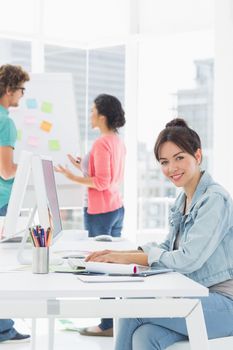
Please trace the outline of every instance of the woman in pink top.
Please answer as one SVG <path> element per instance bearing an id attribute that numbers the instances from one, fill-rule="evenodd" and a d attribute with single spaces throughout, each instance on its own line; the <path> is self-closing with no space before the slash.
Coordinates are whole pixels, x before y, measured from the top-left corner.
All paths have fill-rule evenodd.
<path id="1" fill-rule="evenodd" d="M 71 180 L 87 187 L 87 203 L 84 208 L 84 223 L 85 227 L 89 232 L 89 237 L 105 234 L 119 238 L 123 226 L 124 210 L 122 199 L 120 193 L 120 187 L 123 181 L 124 173 L 124 166 L 126 149 L 124 144 L 118 133 L 118 129 L 125 125 L 124 111 L 119 100 L 113 96 L 105 94 L 101 94 L 95 98 L 91 112 L 91 122 L 92 128 L 98 128 L 100 131 L 100 136 L 94 143 L 89 154 L 83 160 L 79 157 L 76 159 L 69 154 L 68 157 L 72 164 L 82 171 L 85 176 L 78 176 L 74 174 L 67 168 L 60 165 L 54 168 L 56 171 L 61 173 Z M 100 326 L 80 329 L 80 333 L 84 335 L 91 335 L 112 336 L 112 319 L 102 319 Z"/>

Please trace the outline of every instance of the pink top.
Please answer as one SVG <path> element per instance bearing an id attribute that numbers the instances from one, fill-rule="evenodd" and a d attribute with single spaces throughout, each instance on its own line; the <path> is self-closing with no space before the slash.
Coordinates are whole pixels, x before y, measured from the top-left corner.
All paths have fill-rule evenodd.
<path id="1" fill-rule="evenodd" d="M 90 154 L 88 171 L 89 175 L 93 180 L 96 188 L 88 188 L 88 214 L 97 214 L 109 212 L 119 209 L 123 205 L 121 196 L 119 190 L 119 185 L 123 182 L 125 157 L 126 151 L 124 143 L 117 134 L 109 134 L 101 137 L 96 140 L 92 147 Z"/>

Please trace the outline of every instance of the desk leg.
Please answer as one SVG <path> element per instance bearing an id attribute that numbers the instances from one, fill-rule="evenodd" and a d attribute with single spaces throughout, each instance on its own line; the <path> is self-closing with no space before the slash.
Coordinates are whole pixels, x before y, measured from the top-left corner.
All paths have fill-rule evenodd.
<path id="1" fill-rule="evenodd" d="M 31 330 L 31 350 L 35 350 L 36 348 L 36 319 L 34 318 L 32 319 Z"/>
<path id="2" fill-rule="evenodd" d="M 48 320 L 48 348 L 49 350 L 53 350 L 54 348 L 54 340 L 55 324 L 55 318 L 53 317 L 49 317 Z"/>
<path id="3" fill-rule="evenodd" d="M 207 336 L 206 328 L 202 307 L 201 302 L 199 301 L 190 314 L 186 317 L 186 321 L 189 338 L 190 346 L 191 350 L 209 350 L 209 344 Z"/>
<path id="4" fill-rule="evenodd" d="M 118 326 L 119 318 L 114 318 L 113 321 L 113 343 L 115 348 L 116 339 L 116 336 L 118 332 Z"/>

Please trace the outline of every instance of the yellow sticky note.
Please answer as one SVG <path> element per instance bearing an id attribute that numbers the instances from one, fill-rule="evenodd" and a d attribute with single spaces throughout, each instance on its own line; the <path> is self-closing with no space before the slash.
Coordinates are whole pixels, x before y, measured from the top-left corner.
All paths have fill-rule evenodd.
<path id="1" fill-rule="evenodd" d="M 17 140 L 20 141 L 22 140 L 22 130 L 17 130 Z"/>
<path id="2" fill-rule="evenodd" d="M 41 125 L 40 123 L 40 127 L 43 131 L 47 132 L 50 132 L 52 127 L 52 123 L 51 123 L 47 121 L 42 121 Z"/>
<path id="3" fill-rule="evenodd" d="M 57 140 L 53 139 L 55 140 L 50 140 L 48 141 L 49 147 L 49 149 L 53 151 L 57 151 L 60 150 L 60 144 L 59 140 Z"/>
<path id="4" fill-rule="evenodd" d="M 53 107 L 51 102 L 43 102 L 41 107 L 41 111 L 45 113 L 52 113 L 52 111 Z"/>

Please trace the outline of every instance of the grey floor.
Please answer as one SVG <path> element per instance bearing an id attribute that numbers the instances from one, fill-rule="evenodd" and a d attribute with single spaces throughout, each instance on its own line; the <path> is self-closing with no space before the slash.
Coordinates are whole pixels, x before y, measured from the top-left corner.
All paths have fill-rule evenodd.
<path id="1" fill-rule="evenodd" d="M 63 330 L 67 327 L 71 328 L 78 327 L 89 326 L 93 325 L 98 324 L 99 319 L 74 319 L 70 320 L 73 323 L 65 322 L 69 320 L 61 320 L 56 320 L 55 333 L 55 343 L 54 350 L 113 350 L 113 338 L 97 337 L 91 337 L 81 336 L 77 331 L 73 331 Z M 37 322 L 37 345 L 36 350 L 47 350 L 47 339 L 46 335 L 47 331 L 47 321 L 40 318 Z M 10 344 L 5 344 L 3 342 L 0 346 L 0 350 L 30 350 L 30 343 Z M 23 333 L 30 333 L 31 324 L 30 320 L 15 320 L 17 330 Z"/>

